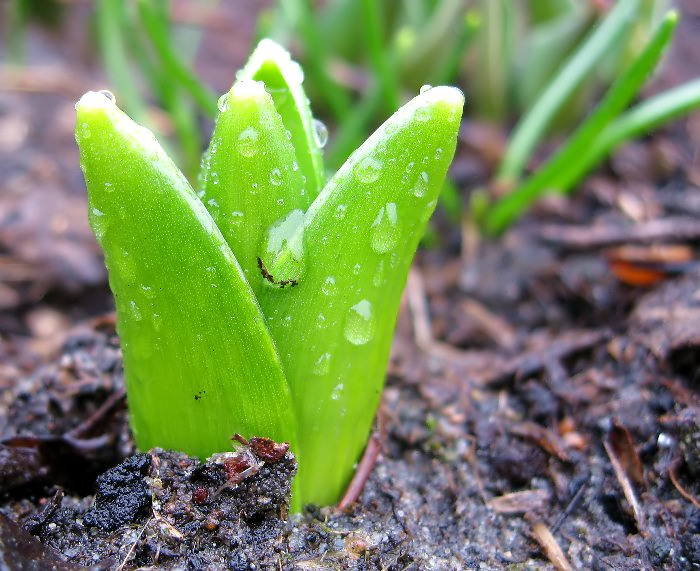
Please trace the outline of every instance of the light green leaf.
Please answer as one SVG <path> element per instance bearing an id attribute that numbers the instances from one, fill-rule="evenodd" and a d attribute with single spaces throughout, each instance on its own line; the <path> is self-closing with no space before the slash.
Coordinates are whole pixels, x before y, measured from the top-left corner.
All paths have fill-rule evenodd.
<path id="1" fill-rule="evenodd" d="M 131 423 L 138 446 L 143 449 L 155 446 L 180 450 L 201 457 L 230 449 L 230 438 L 235 432 L 290 441 L 296 449 L 295 422 L 288 389 L 275 348 L 254 297 L 235 258 L 212 219 L 179 170 L 164 153 L 151 133 L 132 122 L 105 94 L 90 92 L 78 102 L 76 135 L 88 189 L 90 223 L 105 253 L 111 287 L 116 301 L 118 330 L 122 344 Z"/>
<path id="2" fill-rule="evenodd" d="M 304 75 L 300 65 L 292 60 L 288 52 L 272 40 L 263 39 L 251 55 L 245 67 L 238 75 L 238 79 L 251 79 L 262 81 L 270 94 L 286 128 L 289 132 L 297 157 L 302 174 L 306 177 L 311 199 L 315 198 L 324 186 L 325 176 L 321 149 L 326 139 L 325 127 L 314 119 L 305 93 L 302 86 Z"/>
<path id="3" fill-rule="evenodd" d="M 242 267 L 247 280 L 257 295 L 262 287 L 279 287 L 262 277 L 259 264 L 264 264 L 267 273 L 277 282 L 296 281 L 300 280 L 301 266 L 294 263 L 295 259 L 300 262 L 302 256 L 287 243 L 281 233 L 295 230 L 289 224 L 301 219 L 314 197 L 308 190 L 292 144 L 286 134 L 286 130 L 270 96 L 259 82 L 244 79 L 237 82 L 220 101 L 220 111 L 210 145 L 204 159 L 200 183 L 202 200 Z M 279 241 L 268 245 L 269 239 L 264 233 L 277 222 Z"/>
<path id="4" fill-rule="evenodd" d="M 295 484 L 295 504 L 311 502 L 326 505 L 336 502 L 352 475 L 354 465 L 364 448 L 381 392 L 400 298 L 410 264 L 427 222 L 432 213 L 454 152 L 464 98 L 457 88 L 436 87 L 423 93 L 401 108 L 361 146 L 330 181 L 308 211 L 304 222 L 305 268 L 303 280 L 293 289 L 265 288 L 258 298 L 280 353 L 293 396 L 299 426 L 300 450 L 303 458 Z"/>

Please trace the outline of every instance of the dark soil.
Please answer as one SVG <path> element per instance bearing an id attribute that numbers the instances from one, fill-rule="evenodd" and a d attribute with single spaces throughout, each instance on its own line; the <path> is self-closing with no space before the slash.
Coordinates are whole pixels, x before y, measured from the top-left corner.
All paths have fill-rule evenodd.
<path id="1" fill-rule="evenodd" d="M 87 225 L 84 193 L 73 137 L 73 102 L 87 89 L 104 87 L 85 32 L 89 3 L 66 4 L 70 16 L 57 31 L 31 27 L 26 68 L 0 68 L 0 467 L 0 569 L 139 569 L 460 569 L 700 569 L 700 275 L 697 256 L 700 243 L 700 116 L 695 114 L 621 150 L 569 200 L 545 200 L 498 242 L 476 241 L 467 227 L 462 233 L 440 212 L 435 220 L 442 246 L 421 252 L 409 278 L 397 330 L 382 408 L 381 452 L 359 500 L 344 510 L 310 508 L 301 516 L 288 516 L 288 493 L 295 466 L 291 452 L 266 455 L 260 443 L 240 444 L 204 463 L 170 451 L 135 452 L 127 426 L 120 352 L 102 260 Z M 222 91 L 249 50 L 254 12 L 234 14 L 224 10 L 202 48 L 203 53 L 231 53 L 231 58 L 202 58 L 202 71 Z M 655 89 L 698 75 L 700 68 L 700 12 L 687 0 L 677 42 Z M 452 174 L 465 195 L 489 177 L 491 146 L 483 125 L 465 123 Z"/>

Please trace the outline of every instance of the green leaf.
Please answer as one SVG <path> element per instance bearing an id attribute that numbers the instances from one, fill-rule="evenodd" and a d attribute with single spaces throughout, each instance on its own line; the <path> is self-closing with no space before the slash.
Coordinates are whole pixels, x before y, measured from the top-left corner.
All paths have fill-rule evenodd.
<path id="1" fill-rule="evenodd" d="M 76 135 L 88 189 L 90 222 L 104 252 L 117 308 L 117 325 L 122 344 L 131 424 L 139 448 L 157 446 L 181 450 L 201 457 L 230 449 L 230 437 L 236 432 L 290 441 L 296 448 L 295 421 L 288 388 L 275 348 L 253 294 L 235 258 L 212 219 L 179 170 L 164 153 L 150 132 L 136 125 L 103 93 L 89 92 L 78 102 Z"/>
<path id="2" fill-rule="evenodd" d="M 268 254 L 268 244 L 263 245 L 266 230 L 276 222 L 281 222 L 293 212 L 299 213 L 290 218 L 291 222 L 301 218 L 315 196 L 309 191 L 291 141 L 287 137 L 285 127 L 270 96 L 259 82 L 245 79 L 237 82 L 220 101 L 220 111 L 210 145 L 204 159 L 201 176 L 202 200 L 240 263 L 247 280 L 256 294 L 264 287 L 274 285 L 262 277 L 259 267 L 261 263 L 277 281 L 298 280 L 301 272 L 293 267 L 281 268 L 283 260 L 278 258 L 283 244 Z M 282 230 L 292 231 L 288 223 Z M 291 250 L 285 249 L 286 254 L 293 254 Z"/>
<path id="3" fill-rule="evenodd" d="M 620 0 L 601 24 L 592 30 L 573 54 L 567 59 L 527 113 L 519 122 L 513 133 L 498 173 L 500 180 L 517 180 L 549 124 L 574 91 L 586 78 L 605 54 L 609 52 L 623 34 L 631 25 L 640 0 Z"/>
<path id="4" fill-rule="evenodd" d="M 665 16 L 652 37 L 639 55 L 609 89 L 599 104 L 566 142 L 540 169 L 517 188 L 495 203 L 485 214 L 482 224 L 485 232 L 492 235 L 501 233 L 535 200 L 544 193 L 550 191 L 562 191 L 562 185 L 569 177 L 568 173 L 573 169 L 577 169 L 580 162 L 588 160 L 587 151 L 608 125 L 619 115 L 638 92 L 644 82 L 655 68 L 671 39 L 678 20 L 678 13 L 670 10 Z"/>
<path id="5" fill-rule="evenodd" d="M 311 502 L 326 506 L 336 501 L 347 484 L 366 441 L 382 389 L 396 315 L 410 263 L 435 205 L 454 151 L 464 98 L 455 88 L 438 87 L 426 91 L 401 108 L 361 146 L 331 180 L 307 212 L 304 224 L 305 272 L 297 288 L 264 288 L 258 298 L 278 348 L 293 395 L 299 427 L 299 448 L 303 458 L 295 484 L 294 505 Z"/>
<path id="6" fill-rule="evenodd" d="M 272 40 L 263 39 L 251 55 L 245 67 L 238 75 L 239 79 L 252 79 L 263 82 L 273 99 L 276 108 L 281 117 L 285 127 L 291 135 L 291 141 L 294 147 L 302 174 L 306 177 L 311 200 L 317 196 L 325 184 L 325 176 L 322 153 L 319 138 L 324 139 L 327 135 L 317 132 L 326 128 L 314 120 L 302 83 L 304 76 L 299 64 L 293 61 L 287 51 Z"/>

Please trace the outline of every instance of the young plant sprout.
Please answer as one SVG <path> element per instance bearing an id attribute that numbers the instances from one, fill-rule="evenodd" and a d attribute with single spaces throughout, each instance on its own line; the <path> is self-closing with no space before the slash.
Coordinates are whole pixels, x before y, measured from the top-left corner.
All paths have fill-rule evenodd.
<path id="1" fill-rule="evenodd" d="M 454 153 L 464 100 L 461 91 L 450 87 L 425 88 L 384 123 L 326 184 L 321 148 L 326 137 L 312 115 L 302 87 L 303 73 L 287 52 L 269 40 L 262 41 L 228 93 L 219 100 L 219 113 L 209 148 L 204 156 L 196 192 L 161 148 L 152 134 L 129 119 L 105 92 L 87 92 L 77 104 L 77 137 L 88 191 L 90 223 L 103 251 L 117 310 L 117 326 L 122 345 L 131 426 L 139 448 L 167 447 L 201 457 L 229 449 L 232 435 L 268 437 L 289 442 L 300 463 L 292 497 L 295 510 L 307 503 L 330 505 L 339 499 L 365 446 L 381 392 L 400 297 L 414 253 L 435 204 Z"/>

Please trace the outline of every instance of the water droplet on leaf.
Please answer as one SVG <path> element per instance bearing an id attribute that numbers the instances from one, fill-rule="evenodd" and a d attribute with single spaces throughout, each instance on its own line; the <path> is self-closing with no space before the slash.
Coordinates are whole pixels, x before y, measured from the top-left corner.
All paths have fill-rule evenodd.
<path id="1" fill-rule="evenodd" d="M 313 120 L 314 134 L 315 142 L 319 148 L 324 148 L 327 143 L 328 139 L 328 130 L 326 126 L 323 122 L 319 120 L 314 118 Z"/>
<path id="2" fill-rule="evenodd" d="M 412 191 L 414 195 L 419 198 L 425 196 L 428 188 L 429 176 L 427 172 L 423 170 L 418 177 L 413 187 Z"/>
<path id="3" fill-rule="evenodd" d="M 361 183 L 369 184 L 374 182 L 379 178 L 383 164 L 378 160 L 371 157 L 366 157 L 358 162 L 354 169 L 355 176 Z"/>
<path id="4" fill-rule="evenodd" d="M 339 383 L 339 384 L 335 386 L 332 392 L 331 397 L 332 400 L 339 400 L 344 390 L 344 385 L 343 383 Z"/>
<path id="5" fill-rule="evenodd" d="M 252 127 L 248 127 L 239 134 L 238 141 L 238 151 L 242 156 L 249 157 L 253 157 L 257 155 L 259 151 L 258 139 L 259 137 L 258 131 Z"/>
<path id="6" fill-rule="evenodd" d="M 363 345 L 370 341 L 374 336 L 375 320 L 371 303 L 367 300 L 363 299 L 349 309 L 346 318 L 344 328 L 344 335 L 347 340 L 354 345 Z"/>
<path id="7" fill-rule="evenodd" d="M 155 290 L 151 287 L 141 283 L 140 288 L 145 298 L 152 299 L 155 297 Z"/>
<path id="8" fill-rule="evenodd" d="M 320 357 L 316 360 L 312 369 L 313 374 L 320 376 L 328 373 L 330 369 L 331 354 L 327 352 L 319 356 Z"/>
<path id="9" fill-rule="evenodd" d="M 94 207 L 89 210 L 89 222 L 98 243 L 102 244 L 108 225 L 105 213 Z"/>
<path id="10" fill-rule="evenodd" d="M 100 90 L 99 93 L 101 94 L 113 103 L 116 104 L 116 98 L 112 92 L 108 90 Z"/>
<path id="11" fill-rule="evenodd" d="M 427 122 L 430 118 L 431 113 L 428 107 L 419 107 L 415 113 L 415 117 L 417 121 L 422 122 Z"/>
<path id="12" fill-rule="evenodd" d="M 377 253 L 381 254 L 391 251 L 398 241 L 399 234 L 397 208 L 395 203 L 387 203 L 387 206 L 381 208 L 375 220 L 372 225 L 371 241 L 370 243 L 373 250 Z"/>
<path id="13" fill-rule="evenodd" d="M 266 233 L 263 244 L 263 253 L 260 257 L 262 266 L 260 270 L 267 285 L 280 288 L 291 287 L 300 280 L 304 267 L 304 248 L 303 244 L 304 224 L 304 212 L 297 209 L 272 224 Z"/>
<path id="14" fill-rule="evenodd" d="M 343 204 L 336 206 L 335 214 L 335 218 L 339 220 L 343 220 L 345 218 L 347 209 L 347 205 Z"/>
<path id="15" fill-rule="evenodd" d="M 332 276 L 328 276 L 324 281 L 321 289 L 324 294 L 328 296 L 332 296 L 336 294 L 337 290 L 335 278 Z"/>
<path id="16" fill-rule="evenodd" d="M 217 102 L 217 106 L 220 112 L 224 112 L 228 110 L 229 106 L 228 108 L 229 93 L 227 92 L 220 97 Z"/>
<path id="17" fill-rule="evenodd" d="M 271 184 L 275 186 L 279 186 L 283 183 L 283 178 L 282 173 L 279 168 L 273 168 L 270 173 L 269 179 Z"/>
<path id="18" fill-rule="evenodd" d="M 432 86 L 428 84 L 421 86 L 419 93 L 422 94 L 432 89 Z"/>
<path id="19" fill-rule="evenodd" d="M 129 308 L 131 316 L 135 321 L 142 321 L 143 316 L 139 307 L 135 300 L 131 300 L 129 303 Z"/>
<path id="20" fill-rule="evenodd" d="M 378 264 L 374 274 L 372 282 L 375 287 L 381 287 L 384 282 L 384 278 L 385 270 L 384 272 L 385 264 L 384 259 L 381 259 Z"/>

